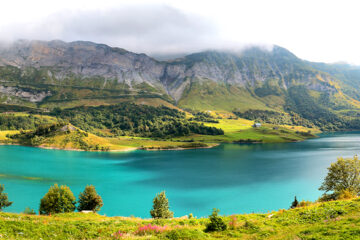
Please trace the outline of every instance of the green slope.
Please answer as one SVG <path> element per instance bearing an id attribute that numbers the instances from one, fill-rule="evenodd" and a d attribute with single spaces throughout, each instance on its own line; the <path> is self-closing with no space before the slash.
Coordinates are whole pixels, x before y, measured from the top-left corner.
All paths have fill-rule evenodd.
<path id="1" fill-rule="evenodd" d="M 147 219 L 103 216 L 92 213 L 78 213 L 58 214 L 50 216 L 38 216 L 0 212 L 0 237 L 4 239 L 127 239 L 246 239 L 290 239 L 360 239 L 360 202 L 358 198 L 351 200 L 346 200 L 321 203 L 289 210 L 282 210 L 264 214 L 251 214 L 235 215 L 222 217 L 228 227 L 226 231 L 205 233 L 206 224 L 210 222 L 208 218 L 196 218 L 190 219 L 184 218 L 151 220 Z M 139 231 L 140 228 L 150 224 L 154 230 Z"/>

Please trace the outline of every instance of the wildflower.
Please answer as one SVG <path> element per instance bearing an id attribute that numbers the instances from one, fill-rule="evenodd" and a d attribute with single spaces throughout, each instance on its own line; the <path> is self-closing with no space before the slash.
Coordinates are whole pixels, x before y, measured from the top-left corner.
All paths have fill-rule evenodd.
<path id="1" fill-rule="evenodd" d="M 235 229 L 237 226 L 237 220 L 236 216 L 232 215 L 230 216 L 231 220 L 229 223 L 229 225 L 231 229 Z"/>
<path id="2" fill-rule="evenodd" d="M 149 225 L 139 226 L 136 232 L 134 233 L 137 235 L 143 235 L 155 233 L 159 233 L 163 232 L 169 228 L 166 226 L 162 226 L 147 224 Z"/>
<path id="3" fill-rule="evenodd" d="M 123 237 L 125 234 L 126 233 L 124 233 L 119 230 L 120 231 L 115 232 L 113 235 L 113 236 L 115 239 L 119 239 Z"/>

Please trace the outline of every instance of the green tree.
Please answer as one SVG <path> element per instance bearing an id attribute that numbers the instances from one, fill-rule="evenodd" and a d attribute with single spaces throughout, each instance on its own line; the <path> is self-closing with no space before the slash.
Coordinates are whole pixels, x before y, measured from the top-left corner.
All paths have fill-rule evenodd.
<path id="1" fill-rule="evenodd" d="M 13 202 L 8 201 L 8 197 L 7 193 L 2 192 L 6 189 L 5 188 L 3 184 L 2 186 L 0 183 L 0 211 L 4 208 L 9 207 Z"/>
<path id="2" fill-rule="evenodd" d="M 169 210 L 169 203 L 167 198 L 166 197 L 165 191 L 160 192 L 162 193 L 157 194 L 155 198 L 153 200 L 153 208 L 150 212 L 151 216 L 154 218 L 172 218 L 173 216 L 173 212 Z"/>
<path id="3" fill-rule="evenodd" d="M 348 158 L 346 159 L 342 158 L 338 158 L 337 162 L 331 164 L 331 165 L 328 169 L 328 173 L 323 182 L 319 190 L 325 191 L 325 196 L 329 192 L 333 191 L 332 195 L 336 198 L 336 196 L 345 190 L 355 193 L 357 196 L 360 192 L 360 162 L 357 156 L 352 157 L 354 158 Z"/>
<path id="4" fill-rule="evenodd" d="M 218 216 L 219 210 L 215 208 L 214 208 L 212 213 L 209 217 L 210 221 L 206 226 L 205 232 L 222 231 L 226 230 L 227 228 L 227 226 L 221 217 Z"/>
<path id="5" fill-rule="evenodd" d="M 88 186 L 86 186 L 85 190 L 81 193 L 80 193 L 78 202 L 79 204 L 78 208 L 77 206 L 78 211 L 86 210 L 90 210 L 96 212 L 100 210 L 103 205 L 103 202 L 101 196 L 97 194 L 97 193 L 94 186 L 92 185 Z"/>
<path id="6" fill-rule="evenodd" d="M 40 207 L 40 213 L 43 214 L 62 213 L 69 212 L 73 212 L 75 209 L 76 199 L 68 186 L 63 186 L 63 185 L 59 187 L 56 183 L 53 187 L 52 185 L 49 190 L 41 200 Z"/>
<path id="7" fill-rule="evenodd" d="M 290 208 L 296 208 L 299 204 L 299 203 L 295 195 L 294 201 L 292 203 Z"/>

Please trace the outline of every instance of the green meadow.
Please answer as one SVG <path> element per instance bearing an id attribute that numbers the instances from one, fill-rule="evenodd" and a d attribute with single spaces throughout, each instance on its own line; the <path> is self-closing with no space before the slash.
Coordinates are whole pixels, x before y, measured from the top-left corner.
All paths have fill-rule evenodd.
<path id="1" fill-rule="evenodd" d="M 348 200 L 341 200 L 314 204 L 289 210 L 282 210 L 261 214 L 256 213 L 226 216 L 221 216 L 228 228 L 224 231 L 204 233 L 206 226 L 209 222 L 208 218 L 189 218 L 185 216 L 181 218 L 165 219 L 143 219 L 131 217 L 107 217 L 92 213 L 78 213 L 58 214 L 50 216 L 44 216 L 9 213 L 0 213 L 0 239 L 102 239 L 228 239 L 287 239 L 291 240 L 298 239 L 360 239 L 360 198 Z"/>

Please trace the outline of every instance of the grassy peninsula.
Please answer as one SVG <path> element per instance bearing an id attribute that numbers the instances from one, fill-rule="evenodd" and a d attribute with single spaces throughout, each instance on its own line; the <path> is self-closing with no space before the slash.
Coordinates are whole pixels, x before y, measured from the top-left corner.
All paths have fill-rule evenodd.
<path id="1" fill-rule="evenodd" d="M 186 149 L 193 148 L 206 148 L 215 146 L 221 143 L 268 143 L 301 141 L 315 136 L 312 134 L 320 131 L 315 128 L 268 123 L 264 123 L 258 127 L 253 126 L 256 121 L 241 118 L 230 112 L 219 112 L 213 111 L 203 112 L 187 111 L 168 106 L 160 105 L 155 106 L 127 102 L 114 105 L 88 106 L 80 106 L 69 108 L 55 108 L 50 111 L 37 110 L 12 109 L 8 104 L 6 111 L 0 112 L 0 144 L 16 144 L 48 148 L 74 150 L 101 151 L 123 151 L 139 149 L 154 150 Z"/>

